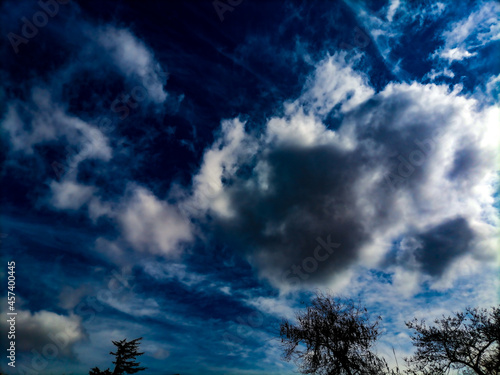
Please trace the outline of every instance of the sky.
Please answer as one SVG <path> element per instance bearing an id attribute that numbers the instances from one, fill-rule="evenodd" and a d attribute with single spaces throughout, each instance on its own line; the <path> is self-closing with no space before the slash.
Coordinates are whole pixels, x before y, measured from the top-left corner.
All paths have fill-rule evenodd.
<path id="1" fill-rule="evenodd" d="M 493 1 L 356 1 L 260 1 L 252 0 L 146 1 L 7 0 L 0 3 L 1 281 L 7 287 L 7 262 L 15 261 L 16 368 L 3 355 L 0 370 L 8 374 L 87 374 L 91 367 L 112 368 L 111 341 L 143 337 L 141 362 L 150 374 L 293 375 L 296 365 L 282 361 L 278 327 L 282 318 L 291 319 L 319 290 L 359 300 L 375 316 L 382 316 L 382 333 L 375 350 L 391 364 L 412 353 L 410 334 L 404 323 L 415 317 L 429 321 L 469 306 L 488 307 L 499 304 L 500 282 L 499 225 L 500 3 Z M 2 285 L 1 312 L 7 317 L 7 288 Z M 8 321 L 2 317 L 2 346 L 7 344 Z"/>

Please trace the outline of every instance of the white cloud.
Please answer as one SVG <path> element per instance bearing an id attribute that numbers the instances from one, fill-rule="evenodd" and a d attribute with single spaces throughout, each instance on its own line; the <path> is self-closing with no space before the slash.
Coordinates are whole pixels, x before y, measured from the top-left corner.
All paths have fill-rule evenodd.
<path id="1" fill-rule="evenodd" d="M 61 291 L 59 295 L 59 306 L 69 311 L 73 310 L 78 304 L 81 301 L 82 297 L 89 293 L 91 289 L 90 284 L 83 284 L 77 288 L 73 288 L 69 286 L 64 286 Z"/>
<path id="2" fill-rule="evenodd" d="M 69 163 L 72 167 L 77 166 L 80 161 L 86 158 L 95 158 L 107 161 L 111 158 L 112 151 L 109 146 L 107 137 L 96 127 L 76 117 L 66 113 L 63 105 L 55 102 L 49 89 L 38 87 L 34 87 L 31 92 L 30 100 L 26 102 L 12 101 L 8 106 L 7 113 L 1 126 L 9 133 L 11 143 L 15 151 L 21 151 L 27 154 L 33 154 L 33 146 L 52 141 L 64 139 L 69 146 L 80 148 L 77 152 L 72 152 Z M 29 114 L 23 118 L 19 115 L 22 112 Z"/>
<path id="3" fill-rule="evenodd" d="M 220 138 L 205 152 L 201 168 L 197 175 L 193 177 L 194 195 L 191 200 L 184 204 L 185 209 L 196 215 L 199 210 L 212 210 L 220 215 L 229 217 L 233 214 L 228 206 L 228 203 L 223 193 L 224 177 L 235 173 L 240 158 L 250 155 L 255 148 L 255 140 L 247 135 L 244 128 L 244 124 L 238 119 L 222 121 Z"/>
<path id="4" fill-rule="evenodd" d="M 387 12 L 387 20 L 390 22 L 392 22 L 395 14 L 397 11 L 400 5 L 401 1 L 399 0 L 391 0 L 389 8 Z"/>
<path id="5" fill-rule="evenodd" d="M 122 228 L 123 236 L 138 250 L 158 254 L 171 256 L 178 255 L 180 250 L 179 246 L 183 243 L 193 240 L 192 226 L 189 220 L 177 207 L 159 199 L 149 191 L 141 187 L 133 187 L 130 194 L 130 198 L 124 200 L 120 209 L 115 214 Z"/>
<path id="6" fill-rule="evenodd" d="M 433 56 L 437 56 L 450 62 L 462 60 L 476 55 L 476 50 L 496 40 L 500 40 L 500 4 L 493 1 L 482 2 L 477 10 L 473 12 L 465 18 L 453 24 L 442 34 L 442 38 L 445 42 L 443 47 L 436 51 Z"/>
<path id="7" fill-rule="evenodd" d="M 500 90 L 500 73 L 499 75 L 490 77 L 487 83 L 486 84 L 486 93 L 492 97 L 496 100 L 500 99 L 499 98 Z"/>
<path id="8" fill-rule="evenodd" d="M 94 159 L 109 161 L 113 155 L 108 139 L 99 129 L 75 116 L 66 113 L 64 105 L 55 102 L 49 89 L 34 87 L 31 92 L 30 100 L 25 102 L 15 101 L 10 103 L 5 117 L 1 125 L 8 132 L 13 152 L 22 152 L 28 155 L 33 155 L 35 146 L 62 140 L 66 143 L 64 159 L 51 161 L 52 172 L 61 177 L 60 181 L 50 180 L 51 196 L 48 201 L 54 208 L 76 210 L 86 203 L 96 191 L 94 187 L 81 184 L 76 181 L 76 177 L 79 164 L 86 159 Z M 20 116 L 21 112 L 29 115 Z"/>
<path id="9" fill-rule="evenodd" d="M 70 181 L 65 181 L 59 182 L 53 181 L 49 184 L 52 191 L 51 205 L 58 209 L 66 209 L 77 210 L 90 199 L 96 190 L 94 187 L 85 185 Z"/>
<path id="10" fill-rule="evenodd" d="M 281 297 L 275 298 L 277 297 L 271 298 L 259 296 L 259 297 L 249 300 L 248 304 L 267 314 L 273 315 L 278 318 L 293 319 L 295 318 L 295 311 L 292 306 L 293 300 Z"/>
<path id="11" fill-rule="evenodd" d="M 96 35 L 97 41 L 109 52 L 116 64 L 127 78 L 132 78 L 135 76 L 139 82 L 146 90 L 151 100 L 157 103 L 161 103 L 165 101 L 167 94 L 163 87 L 166 82 L 166 76 L 160 65 L 155 59 L 152 52 L 143 42 L 138 39 L 128 30 L 108 26 L 97 30 Z"/>
<path id="12" fill-rule="evenodd" d="M 432 81 L 433 81 L 438 77 L 444 77 L 452 78 L 455 76 L 454 72 L 447 68 L 442 69 L 444 70 L 438 71 L 435 69 L 433 69 L 428 73 L 424 76 L 424 79 L 428 79 Z"/>
<path id="13" fill-rule="evenodd" d="M 298 101 L 305 102 L 307 107 L 311 108 L 316 115 L 326 115 L 337 105 L 341 104 L 340 111 L 344 112 L 348 111 L 361 103 L 373 95 L 374 91 L 368 84 L 368 77 L 362 73 L 354 70 L 350 64 L 346 61 L 345 53 L 341 53 L 329 57 L 320 63 L 316 68 L 313 77 L 306 85 L 306 91 Z"/>
<path id="14" fill-rule="evenodd" d="M 475 53 L 477 52 L 471 53 L 463 48 L 457 47 L 456 48 L 446 49 L 443 50 L 438 53 L 440 58 L 448 60 L 450 62 L 456 61 L 460 61 L 474 56 L 478 53 Z"/>

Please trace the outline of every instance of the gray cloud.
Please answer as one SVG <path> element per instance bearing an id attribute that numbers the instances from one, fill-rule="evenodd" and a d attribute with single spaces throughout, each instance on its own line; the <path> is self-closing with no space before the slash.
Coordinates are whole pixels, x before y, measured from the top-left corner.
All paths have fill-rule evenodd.
<path id="1" fill-rule="evenodd" d="M 492 261 L 495 256 L 488 239 L 493 238 L 497 225 L 492 204 L 493 184 L 495 180 L 498 134 L 494 126 L 495 107 L 477 108 L 474 101 L 442 86 L 416 84 L 390 84 L 381 93 L 371 93 L 357 73 L 341 67 L 326 69 L 320 64 L 323 79 L 339 80 L 335 73 L 329 76 L 324 72 L 341 70 L 356 77 L 342 78 L 342 82 L 357 82 L 352 87 L 322 82 L 321 87 L 339 87 L 334 97 L 327 93 L 310 98 L 310 86 L 301 99 L 285 105 L 285 117 L 269 119 L 261 136 L 245 132 L 243 124 L 237 120 L 225 123 L 219 138 L 206 152 L 203 164 L 195 178 L 193 201 L 214 219 L 215 231 L 248 257 L 262 275 L 276 285 L 287 287 L 283 275 L 295 265 L 304 265 L 304 260 L 313 256 L 320 237 L 340 244 L 325 261 L 319 261 L 314 270 L 301 277 L 306 284 L 324 284 L 346 281 L 357 267 L 379 267 L 394 248 L 394 240 L 414 238 L 422 247 L 411 257 L 400 255 L 399 266 L 436 278 L 451 277 L 445 272 L 466 256 Z M 365 99 L 346 112 L 338 131 L 328 130 L 321 120 L 327 115 L 324 110 L 344 101 L 347 96 L 358 97 L 357 88 Z M 338 57 L 322 63 L 329 65 L 339 62 Z M 441 238 L 446 235 L 455 237 L 448 242 Z M 416 258 L 419 268 L 410 259 Z"/>
<path id="2" fill-rule="evenodd" d="M 48 358 L 62 357 L 75 358 L 74 349 L 75 344 L 86 338 L 86 334 L 81 323 L 81 318 L 75 315 L 59 315 L 49 311 L 43 310 L 33 313 L 27 310 L 21 310 L 17 309 L 16 324 L 16 348 L 18 352 L 25 351 Z M 9 325 L 6 319 L 1 321 L 2 331 L 7 332 Z"/>
<path id="3" fill-rule="evenodd" d="M 464 218 L 456 218 L 443 223 L 427 231 L 416 236 L 416 240 L 422 245 L 416 251 L 416 259 L 421 264 L 424 271 L 432 276 L 440 276 L 455 258 L 465 254 L 469 251 L 471 243 L 474 239 L 475 235 Z"/>

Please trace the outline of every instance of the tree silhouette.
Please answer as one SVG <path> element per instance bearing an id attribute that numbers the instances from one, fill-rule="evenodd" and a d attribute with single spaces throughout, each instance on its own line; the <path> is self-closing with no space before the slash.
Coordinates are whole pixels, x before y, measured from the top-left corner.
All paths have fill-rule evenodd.
<path id="1" fill-rule="evenodd" d="M 96 367 L 90 370 L 89 375 L 115 375 L 134 374 L 147 368 L 143 367 L 140 367 L 140 363 L 135 361 L 137 357 L 143 355 L 144 353 L 138 351 L 139 341 L 142 340 L 142 337 L 129 341 L 125 339 L 118 341 L 111 341 L 117 347 L 116 352 L 111 352 L 109 353 L 115 356 L 115 361 L 112 362 L 115 366 L 113 373 L 108 369 L 103 371 Z"/>
<path id="2" fill-rule="evenodd" d="M 296 316 L 297 326 L 284 319 L 280 325 L 280 335 L 286 361 L 294 360 L 298 367 L 300 372 L 306 374 L 331 375 L 335 374 L 342 375 L 381 374 L 387 372 L 388 368 L 385 361 L 372 352 L 372 346 L 379 335 L 378 325 L 381 318 L 371 321 L 366 309 L 359 306 L 352 301 L 318 293 L 304 312 L 299 312 Z"/>
<path id="3" fill-rule="evenodd" d="M 142 352 L 138 352 L 139 341 L 143 339 L 141 337 L 130 341 L 126 341 L 126 339 L 119 341 L 112 341 L 117 348 L 115 353 L 111 352 L 109 354 L 115 355 L 116 360 L 112 363 L 115 364 L 115 368 L 112 374 L 113 375 L 133 374 L 146 369 L 145 367 L 139 367 L 140 363 L 135 361 L 136 357 L 145 354 Z"/>
<path id="4" fill-rule="evenodd" d="M 490 310 L 474 308 L 467 308 L 465 313 L 461 312 L 457 313 L 453 316 L 435 320 L 436 327 L 428 327 L 422 319 L 421 323 L 416 319 L 410 322 L 405 322 L 408 328 L 415 330 L 412 340 L 417 349 L 415 354 L 411 357 L 406 359 L 411 374 L 443 374 L 452 369 L 459 369 L 464 374 L 495 375 L 500 373 L 500 307 L 494 307 Z"/>
<path id="5" fill-rule="evenodd" d="M 101 371 L 98 367 L 94 367 L 89 371 L 89 375 L 112 375 L 112 374 L 109 369 L 107 369 L 103 371 Z"/>

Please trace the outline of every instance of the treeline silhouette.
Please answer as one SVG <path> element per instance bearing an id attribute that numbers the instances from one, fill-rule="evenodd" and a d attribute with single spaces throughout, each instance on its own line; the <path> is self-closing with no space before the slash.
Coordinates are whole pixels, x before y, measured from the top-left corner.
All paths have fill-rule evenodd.
<path id="1" fill-rule="evenodd" d="M 450 316 L 435 320 L 433 326 L 429 326 L 422 320 L 415 319 L 405 323 L 412 332 L 411 340 L 416 349 L 414 355 L 403 359 L 408 367 L 403 370 L 398 367 L 390 369 L 385 359 L 375 353 L 374 346 L 380 335 L 380 316 L 373 319 L 365 308 L 352 300 L 333 296 L 329 294 L 318 293 L 306 309 L 296 314 L 296 322 L 282 320 L 279 333 L 285 361 L 295 361 L 299 371 L 304 374 L 331 375 L 395 375 L 399 374 L 418 375 L 434 375 L 449 374 L 451 370 L 463 375 L 500 375 L 500 306 L 489 309 L 468 308 L 463 312 L 458 312 Z"/>
<path id="2" fill-rule="evenodd" d="M 427 325 L 425 321 L 416 319 L 406 322 L 406 326 L 411 330 L 411 340 L 416 349 L 411 357 L 403 358 L 407 368 L 400 369 L 396 358 L 396 368 L 390 368 L 386 360 L 375 352 L 375 345 L 381 334 L 381 316 L 372 318 L 367 309 L 354 300 L 323 293 L 317 293 L 310 303 L 297 313 L 294 321 L 283 319 L 279 326 L 279 331 L 284 361 L 295 361 L 299 372 L 304 374 L 327 375 L 439 375 L 449 374 L 451 370 L 460 375 L 500 375 L 500 306 L 488 309 L 480 308 L 468 308 L 463 312 L 457 312 L 450 316 L 435 320 L 433 325 Z M 118 375 L 133 374 L 145 370 L 135 358 L 145 353 L 139 351 L 140 338 L 132 340 L 111 341 L 116 347 L 116 352 L 110 352 L 115 358 L 113 372 L 109 368 L 101 371 L 97 366 L 90 370 L 89 375 Z"/>

